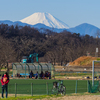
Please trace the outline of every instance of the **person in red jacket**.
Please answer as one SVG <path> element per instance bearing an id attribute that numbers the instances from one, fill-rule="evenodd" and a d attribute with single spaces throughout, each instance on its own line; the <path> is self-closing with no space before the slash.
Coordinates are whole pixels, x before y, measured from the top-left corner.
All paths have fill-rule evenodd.
<path id="1" fill-rule="evenodd" d="M 2 98 L 4 98 L 3 93 L 4 95 L 4 90 L 6 90 L 6 99 L 8 95 L 8 87 L 9 77 L 7 73 L 7 72 L 2 76 L 1 80 L 2 86 Z"/>

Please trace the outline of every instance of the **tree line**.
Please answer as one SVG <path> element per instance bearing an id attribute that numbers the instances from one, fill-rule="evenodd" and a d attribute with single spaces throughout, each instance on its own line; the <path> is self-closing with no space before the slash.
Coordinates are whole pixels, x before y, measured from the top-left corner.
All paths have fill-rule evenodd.
<path id="1" fill-rule="evenodd" d="M 66 31 L 64 31 L 60 33 L 53 32 L 49 30 L 48 29 L 41 33 L 36 29 L 32 27 L 28 26 L 17 26 L 19 25 L 13 26 L 9 26 L 6 24 L 1 24 L 0 27 L 0 66 L 1 66 L 0 68 L 5 65 L 6 62 L 20 62 L 23 56 L 29 56 L 29 54 L 36 53 L 40 54 L 39 55 L 39 62 L 50 62 L 54 64 L 58 63 L 58 64 L 62 65 L 75 60 L 76 59 L 81 56 L 87 55 L 88 52 L 90 56 L 95 56 L 95 51 L 97 47 L 100 48 L 99 42 L 100 44 L 100 40 L 99 38 L 95 38 L 91 36 L 88 35 L 82 36 L 78 33 L 73 33 Z"/>

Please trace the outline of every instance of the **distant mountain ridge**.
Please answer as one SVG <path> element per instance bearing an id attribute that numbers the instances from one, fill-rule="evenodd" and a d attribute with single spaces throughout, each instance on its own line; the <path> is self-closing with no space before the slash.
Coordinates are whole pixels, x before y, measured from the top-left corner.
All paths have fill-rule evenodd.
<path id="1" fill-rule="evenodd" d="M 54 17 L 48 13 L 35 13 L 35 16 L 36 14 L 35 18 L 32 14 L 30 19 L 30 16 L 25 18 L 19 21 L 11 22 L 13 21 L 8 20 L 4 20 L 2 21 L 1 19 L 0 24 L 3 24 L 1 23 L 11 25 L 17 26 L 15 25 L 23 26 L 27 26 L 25 25 L 36 28 L 40 31 L 45 31 L 45 29 L 48 29 L 55 32 L 59 33 L 65 30 L 73 33 L 80 33 L 80 35 L 84 35 L 88 34 L 88 35 L 96 37 L 96 34 L 98 30 L 100 30 L 99 28 L 93 25 L 86 23 L 84 23 L 72 28 L 69 28 L 69 26 L 58 19 Z M 29 19 L 31 23 L 31 20 L 35 23 L 32 23 L 35 25 L 33 25 L 25 22 L 29 21 Z M 34 18 L 35 19 L 36 15 L 38 18 L 36 18 L 37 21 L 35 22 L 32 20 L 33 16 Z M 49 25 L 56 25 L 54 27 Z M 46 25 L 47 23 L 48 25 Z M 47 17 L 49 18 L 46 18 Z M 42 18 L 44 19 L 41 19 Z"/>
<path id="2" fill-rule="evenodd" d="M 73 28 L 71 28 L 67 31 L 78 33 L 80 33 L 82 35 L 86 35 L 87 34 L 91 36 L 96 36 L 97 31 L 100 30 L 99 28 L 93 25 L 86 23 L 82 23 L 84 24 L 81 24 Z"/>

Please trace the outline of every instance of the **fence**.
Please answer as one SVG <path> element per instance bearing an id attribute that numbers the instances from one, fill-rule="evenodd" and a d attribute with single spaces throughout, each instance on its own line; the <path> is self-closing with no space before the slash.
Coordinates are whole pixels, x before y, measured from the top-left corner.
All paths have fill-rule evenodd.
<path id="1" fill-rule="evenodd" d="M 33 84 L 35 83 L 25 84 L 26 83 L 20 84 L 21 83 L 17 84 L 19 83 L 12 84 L 8 84 L 8 94 L 11 94 L 16 97 L 17 96 L 22 95 L 20 96 L 24 95 L 22 96 L 27 95 L 32 95 L 30 96 L 37 95 L 48 95 L 52 94 L 52 90 L 51 92 L 53 85 L 53 83 L 46 82 L 45 84 Z M 63 83 L 65 85 L 66 89 L 66 94 L 75 93 L 81 93 L 88 92 L 88 81 L 86 80 L 64 80 Z M 0 91 L 1 93 L 1 89 Z"/>
<path id="2" fill-rule="evenodd" d="M 99 91 L 100 93 L 100 81 L 95 81 L 93 85 L 92 82 L 88 81 L 88 92 L 93 93 L 95 93 Z"/>

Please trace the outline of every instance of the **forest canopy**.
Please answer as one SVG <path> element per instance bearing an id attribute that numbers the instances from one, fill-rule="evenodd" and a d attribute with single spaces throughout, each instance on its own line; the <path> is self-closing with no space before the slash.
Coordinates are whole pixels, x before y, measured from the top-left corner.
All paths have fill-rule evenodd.
<path id="1" fill-rule="evenodd" d="M 16 25 L 17 26 L 9 26 L 6 24 L 1 24 L 0 27 L 0 66 L 7 62 L 20 62 L 23 56 L 29 56 L 29 54 L 36 53 L 40 54 L 39 55 L 39 61 L 42 62 L 49 62 L 54 63 L 52 64 L 58 63 L 61 65 L 66 64 L 69 62 L 73 61 L 79 57 L 82 56 L 91 55 L 89 56 L 99 56 L 99 52 L 98 51 L 98 55 L 96 55 L 96 50 L 97 46 L 99 50 L 100 46 L 100 40 L 99 38 L 95 38 L 91 36 L 88 35 L 82 36 L 78 33 L 71 33 L 67 31 L 64 31 L 60 33 L 53 32 L 49 30 L 48 29 L 41 33 L 36 29 L 32 27 L 28 26 L 24 26 L 24 27 Z"/>

